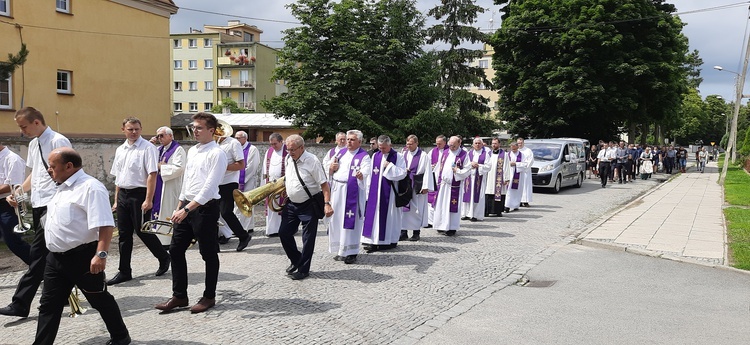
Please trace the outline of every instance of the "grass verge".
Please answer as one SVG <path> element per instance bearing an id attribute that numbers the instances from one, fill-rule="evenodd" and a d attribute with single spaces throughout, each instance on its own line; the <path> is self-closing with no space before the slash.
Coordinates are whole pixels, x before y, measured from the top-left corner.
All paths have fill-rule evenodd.
<path id="1" fill-rule="evenodd" d="M 744 171 L 741 166 L 731 165 L 727 167 L 727 173 L 724 184 L 725 201 L 730 205 L 724 211 L 725 218 L 727 222 L 727 233 L 729 245 L 729 253 L 730 265 L 739 269 L 750 270 L 750 208 L 750 175 Z M 719 160 L 720 166 L 723 161 Z"/>

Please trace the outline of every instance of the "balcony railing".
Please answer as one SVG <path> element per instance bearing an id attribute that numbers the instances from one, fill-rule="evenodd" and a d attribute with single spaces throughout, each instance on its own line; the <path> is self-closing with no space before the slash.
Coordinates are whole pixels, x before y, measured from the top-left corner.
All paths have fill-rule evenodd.
<path id="1" fill-rule="evenodd" d="M 229 79 L 219 79 L 217 84 L 219 88 L 245 88 L 254 89 L 254 84 L 251 80 Z"/>
<path id="2" fill-rule="evenodd" d="M 249 110 L 255 110 L 255 104 L 252 102 L 248 102 L 242 103 L 238 102 L 238 107 L 243 108 Z"/>

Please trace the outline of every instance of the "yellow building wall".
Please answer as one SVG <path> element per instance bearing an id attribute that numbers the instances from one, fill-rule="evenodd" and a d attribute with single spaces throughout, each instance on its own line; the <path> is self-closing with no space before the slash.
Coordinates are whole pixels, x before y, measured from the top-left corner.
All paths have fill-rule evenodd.
<path id="1" fill-rule="evenodd" d="M 20 110 L 22 93 L 24 97 L 24 106 L 33 106 L 44 114 L 47 124 L 57 131 L 72 137 L 123 136 L 121 129 L 122 119 L 133 115 L 141 119 L 145 133 L 153 133 L 158 127 L 169 123 L 171 111 L 169 18 L 108 1 L 72 1 L 71 15 L 55 12 L 55 1 L 12 1 L 12 18 L 0 17 L 4 20 L 22 25 L 23 41 L 30 53 L 23 70 L 17 69 L 13 76 L 13 107 Z M 18 52 L 21 44 L 17 29 L 9 25 L 1 25 L 0 32 L 0 56 Z M 56 90 L 57 69 L 72 71 L 72 95 L 58 94 Z M 1 111 L 0 116 L 0 134 L 17 130 L 12 111 Z"/>

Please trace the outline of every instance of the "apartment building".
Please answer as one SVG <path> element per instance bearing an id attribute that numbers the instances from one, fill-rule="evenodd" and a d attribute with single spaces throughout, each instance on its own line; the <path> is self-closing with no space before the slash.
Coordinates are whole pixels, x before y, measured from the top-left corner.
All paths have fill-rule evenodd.
<path id="1" fill-rule="evenodd" d="M 483 56 L 480 58 L 470 62 L 468 66 L 482 68 L 485 72 L 486 77 L 490 82 L 494 79 L 495 71 L 492 66 L 492 62 L 494 51 L 493 46 L 484 43 L 483 48 Z M 489 89 L 486 85 L 481 84 L 479 85 L 472 85 L 467 89 L 471 92 L 480 95 L 489 99 L 488 105 L 492 110 L 492 114 L 496 115 L 499 110 L 499 106 L 498 102 L 499 98 L 497 91 Z"/>
<path id="2" fill-rule="evenodd" d="M 171 0 L 55 0 L 0 0 L 0 59 L 10 54 L 17 54 L 22 44 L 26 44 L 29 54 L 23 68 L 17 68 L 10 78 L 0 81 L 0 134 L 19 135 L 13 114 L 23 106 L 33 106 L 41 111 L 52 128 L 70 137 L 122 137 L 122 119 L 128 116 L 138 116 L 142 121 L 145 133 L 153 132 L 160 126 L 168 122 L 171 111 L 169 104 L 170 94 L 163 86 L 170 81 L 169 49 L 164 43 L 168 36 L 170 16 L 179 10 Z"/>

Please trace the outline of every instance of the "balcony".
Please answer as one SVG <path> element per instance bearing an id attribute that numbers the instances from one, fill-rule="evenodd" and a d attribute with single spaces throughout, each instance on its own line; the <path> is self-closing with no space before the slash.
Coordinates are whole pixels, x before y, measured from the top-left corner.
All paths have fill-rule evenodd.
<path id="1" fill-rule="evenodd" d="M 248 80 L 232 79 L 219 79 L 217 84 L 219 89 L 233 88 L 246 89 L 255 89 L 253 82 Z"/>
<path id="2" fill-rule="evenodd" d="M 238 107 L 241 108 L 253 111 L 255 110 L 255 104 L 252 102 L 248 102 L 242 103 L 238 102 Z"/>
<path id="3" fill-rule="evenodd" d="M 242 60 L 242 62 L 237 59 L 233 60 L 226 56 L 224 57 L 219 57 L 217 60 L 217 66 L 224 68 L 242 68 L 240 67 L 249 68 L 254 68 L 254 57 L 252 58 L 253 60 Z"/>

